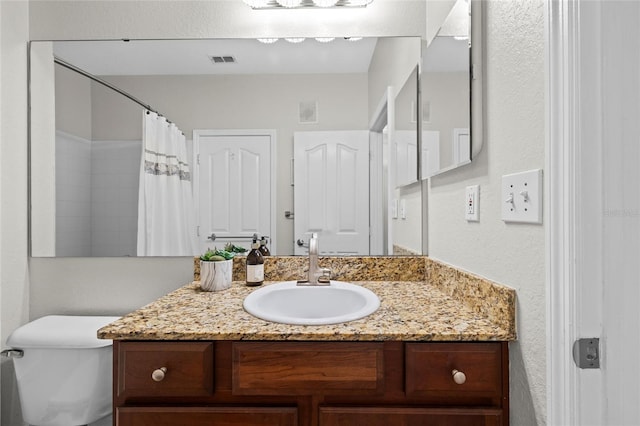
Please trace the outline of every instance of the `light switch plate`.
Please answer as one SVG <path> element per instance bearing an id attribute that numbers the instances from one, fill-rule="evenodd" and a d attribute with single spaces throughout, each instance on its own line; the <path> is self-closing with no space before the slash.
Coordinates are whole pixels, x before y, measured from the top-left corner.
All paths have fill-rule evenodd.
<path id="1" fill-rule="evenodd" d="M 479 185 L 466 186 L 465 197 L 465 219 L 468 221 L 479 221 Z"/>
<path id="2" fill-rule="evenodd" d="M 542 224 L 542 169 L 534 169 L 529 171 L 502 176 L 502 189 L 501 193 L 502 213 L 502 220 L 506 222 L 513 222 Z"/>

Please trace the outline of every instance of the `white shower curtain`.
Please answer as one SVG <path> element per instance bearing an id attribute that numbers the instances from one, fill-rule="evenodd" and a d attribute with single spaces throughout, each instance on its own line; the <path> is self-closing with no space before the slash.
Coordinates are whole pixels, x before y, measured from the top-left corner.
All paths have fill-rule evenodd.
<path id="1" fill-rule="evenodd" d="M 143 115 L 143 136 L 138 208 L 138 223 L 137 256 L 193 256 L 197 252 L 192 195 L 191 174 L 188 162 L 185 137 L 175 125 L 153 112 L 145 111 Z"/>

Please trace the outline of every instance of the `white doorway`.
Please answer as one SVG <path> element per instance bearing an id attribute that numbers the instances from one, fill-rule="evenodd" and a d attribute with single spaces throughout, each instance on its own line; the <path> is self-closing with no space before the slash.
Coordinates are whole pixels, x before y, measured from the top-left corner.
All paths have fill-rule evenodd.
<path id="1" fill-rule="evenodd" d="M 640 3 L 632 1 L 604 1 L 580 2 L 561 0 L 548 3 L 549 52 L 548 171 L 547 198 L 551 206 L 547 228 L 548 262 L 548 368 L 548 424 L 553 425 L 640 425 L 640 366 L 636 360 L 640 345 L 638 305 L 640 301 L 640 269 L 637 264 L 640 253 L 640 175 L 637 164 L 640 159 L 640 147 L 637 136 L 640 131 L 640 44 Z M 581 369 L 574 364 L 571 356 L 573 341 L 582 338 L 599 338 L 599 368 Z"/>
<path id="2" fill-rule="evenodd" d="M 369 131 L 364 131 L 333 131 L 299 132 L 294 133 L 294 203 L 295 213 L 294 236 L 296 240 L 295 255 L 307 255 L 308 249 L 303 245 L 309 241 L 310 233 L 318 233 L 319 247 L 322 254 L 346 255 L 369 255 Z"/>
<path id="3" fill-rule="evenodd" d="M 208 248 L 222 248 L 229 242 L 248 249 L 253 235 L 269 236 L 269 246 L 273 253 L 276 238 L 275 221 L 275 152 L 276 134 L 275 130 L 194 130 L 193 138 L 195 171 L 194 172 L 194 195 L 198 228 L 198 239 L 200 250 L 204 251 Z"/>

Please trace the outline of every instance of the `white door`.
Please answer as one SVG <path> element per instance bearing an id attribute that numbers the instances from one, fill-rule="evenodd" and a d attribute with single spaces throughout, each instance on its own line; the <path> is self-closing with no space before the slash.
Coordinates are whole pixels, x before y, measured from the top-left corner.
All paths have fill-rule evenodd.
<path id="1" fill-rule="evenodd" d="M 396 156 L 395 181 L 396 187 L 404 186 L 413 183 L 417 181 L 417 135 L 416 131 L 408 130 L 395 130 L 393 134 L 394 135 Z"/>
<path id="2" fill-rule="evenodd" d="M 324 254 L 351 255 L 369 255 L 369 131 L 319 131 L 317 132 L 295 132 L 294 137 L 294 205 L 295 213 L 294 238 L 308 243 L 310 233 L 317 233 L 320 252 Z M 307 254 L 307 248 L 295 243 L 295 255 Z"/>
<path id="3" fill-rule="evenodd" d="M 637 360 L 640 349 L 640 267 L 640 172 L 637 165 L 640 160 L 640 82 L 638 71 L 640 67 L 640 3 L 631 1 L 578 2 L 564 0 L 549 3 L 550 78 L 549 177 L 550 222 L 548 231 L 549 247 L 549 335 L 548 386 L 549 424 L 576 425 L 640 425 L 640 365 Z M 575 338 L 600 338 L 600 369 L 578 369 L 571 360 L 571 347 Z"/>
<path id="4" fill-rule="evenodd" d="M 422 172 L 421 176 L 423 179 L 435 175 L 440 169 L 440 132 L 432 130 L 424 130 L 422 133 L 422 157 L 421 162 Z"/>
<path id="5" fill-rule="evenodd" d="M 460 165 L 469 163 L 471 160 L 471 154 L 470 150 L 471 148 L 470 135 L 469 128 L 454 128 L 452 134 L 453 165 Z"/>
<path id="6" fill-rule="evenodd" d="M 194 134 L 194 153 L 196 157 L 196 175 L 194 182 L 198 207 L 199 243 L 202 252 L 208 248 L 222 248 L 228 241 L 249 249 L 253 234 L 270 237 L 272 248 L 274 236 L 272 226 L 272 147 L 275 137 L 273 132 L 226 131 L 196 130 Z"/>

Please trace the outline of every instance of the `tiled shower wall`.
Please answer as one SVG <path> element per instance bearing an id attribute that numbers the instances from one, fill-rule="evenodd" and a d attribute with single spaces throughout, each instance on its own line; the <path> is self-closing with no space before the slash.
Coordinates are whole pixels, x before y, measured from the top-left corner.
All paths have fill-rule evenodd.
<path id="1" fill-rule="evenodd" d="M 141 141 L 90 141 L 57 131 L 56 141 L 56 256 L 136 256 L 138 186 L 141 155 Z"/>
<path id="2" fill-rule="evenodd" d="M 88 256 L 91 250 L 91 141 L 60 132 L 56 132 L 56 256 Z"/>
<path id="3" fill-rule="evenodd" d="M 92 221 L 91 226 L 92 242 L 91 247 L 93 256 L 136 256 L 139 176 L 141 156 L 141 141 L 94 141 L 92 145 L 91 166 L 91 213 Z"/>

